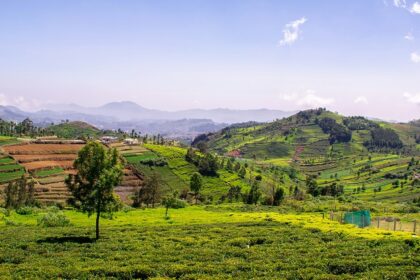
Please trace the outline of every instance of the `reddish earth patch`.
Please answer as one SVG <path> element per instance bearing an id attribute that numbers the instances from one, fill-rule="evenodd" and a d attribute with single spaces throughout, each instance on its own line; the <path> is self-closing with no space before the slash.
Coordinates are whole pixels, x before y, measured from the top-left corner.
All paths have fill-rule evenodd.
<path id="1" fill-rule="evenodd" d="M 60 161 L 37 161 L 22 163 L 20 164 L 23 166 L 29 171 L 34 171 L 38 170 L 51 169 L 57 167 L 59 167 L 65 169 L 72 169 L 73 167 L 73 160 L 66 160 L 68 161 L 62 160 L 64 161 L 58 160 Z"/>
<path id="2" fill-rule="evenodd" d="M 226 155 L 232 157 L 240 157 L 241 155 L 241 153 L 239 149 L 235 149 L 237 150 L 233 150 L 227 153 Z"/>
<path id="3" fill-rule="evenodd" d="M 81 144 L 22 144 L 20 145 L 15 145 L 7 146 L 3 147 L 4 151 L 11 155 L 31 155 L 54 154 L 75 154 L 85 145 Z"/>
<path id="4" fill-rule="evenodd" d="M 69 161 L 69 160 L 73 161 L 77 158 L 77 154 L 48 154 L 30 155 L 24 154 L 26 155 L 13 155 L 14 159 L 20 163 L 30 162 L 37 161 Z"/>

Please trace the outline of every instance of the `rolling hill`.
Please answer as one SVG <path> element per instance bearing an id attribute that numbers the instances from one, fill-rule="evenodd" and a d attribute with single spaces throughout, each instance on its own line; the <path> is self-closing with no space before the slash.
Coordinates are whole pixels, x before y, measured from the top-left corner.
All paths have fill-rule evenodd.
<path id="1" fill-rule="evenodd" d="M 218 132 L 199 136 L 193 141 L 193 145 L 199 146 L 203 143 L 212 151 L 222 155 L 254 160 L 261 166 L 291 166 L 299 171 L 304 175 L 315 177 L 318 185 L 322 187 L 330 186 L 334 184 L 343 186 L 345 192 L 367 199 L 385 199 L 410 200 L 419 196 L 418 182 L 415 178 L 420 171 L 420 150 L 419 145 L 420 127 L 413 123 L 391 123 L 372 121 L 362 117 L 346 117 L 321 109 L 300 112 L 290 117 L 264 124 L 253 123 L 230 126 Z"/>

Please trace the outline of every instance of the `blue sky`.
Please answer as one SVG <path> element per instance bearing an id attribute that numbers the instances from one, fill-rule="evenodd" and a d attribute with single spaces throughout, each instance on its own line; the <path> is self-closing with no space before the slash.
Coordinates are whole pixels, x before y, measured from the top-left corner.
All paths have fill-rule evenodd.
<path id="1" fill-rule="evenodd" d="M 163 1 L 46 1 L 0 0 L 0 104 L 17 105 L 25 109 L 37 109 L 54 103 L 75 103 L 92 106 L 112 101 L 130 100 L 151 108 L 173 110 L 192 108 L 267 108 L 293 110 L 321 106 L 349 115 L 360 114 L 394 120 L 408 120 L 420 117 L 420 2 L 408 0 L 363 0 L 341 1 L 332 0 L 304 1 L 225 0 Z"/>

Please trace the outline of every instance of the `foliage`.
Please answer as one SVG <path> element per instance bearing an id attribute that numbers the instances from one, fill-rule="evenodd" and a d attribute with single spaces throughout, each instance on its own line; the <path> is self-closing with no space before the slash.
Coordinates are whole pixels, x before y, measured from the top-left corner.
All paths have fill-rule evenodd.
<path id="1" fill-rule="evenodd" d="M 379 126 L 378 124 L 363 117 L 359 116 L 355 116 L 353 117 L 347 117 L 343 118 L 343 123 L 348 129 L 353 130 L 369 130 L 373 128 L 378 128 Z"/>
<path id="2" fill-rule="evenodd" d="M 196 201 L 197 204 L 197 199 L 200 192 L 203 186 L 202 177 L 199 173 L 195 173 L 191 176 L 190 183 L 190 189 L 194 194 Z"/>
<path id="3" fill-rule="evenodd" d="M 99 239 L 99 220 L 102 212 L 107 213 L 112 213 L 115 209 L 117 202 L 113 193 L 114 187 L 120 183 L 123 175 L 121 162 L 118 153 L 116 149 L 107 150 L 100 144 L 96 142 L 89 142 L 79 151 L 78 156 L 74 163 L 74 167 L 78 170 L 76 176 L 71 175 L 66 179 L 66 183 L 73 197 L 68 200 L 70 204 L 84 212 L 87 212 L 89 216 L 96 212 L 96 238 Z"/>
<path id="4" fill-rule="evenodd" d="M 167 166 L 168 164 L 168 162 L 163 158 L 157 158 L 153 159 L 145 159 L 140 161 L 140 163 L 146 165 L 150 167 L 156 166 L 160 167 Z"/>
<path id="5" fill-rule="evenodd" d="M 372 139 L 369 141 L 365 142 L 365 146 L 366 146 L 370 149 L 379 149 L 383 148 L 396 149 L 400 149 L 404 146 L 398 135 L 395 131 L 389 128 L 383 128 L 379 127 L 372 130 L 371 131 L 371 135 Z"/>
<path id="6" fill-rule="evenodd" d="M 252 185 L 250 190 L 247 195 L 245 201 L 248 204 L 257 204 L 261 196 L 261 193 L 259 185 L 257 181 L 255 181 Z"/>
<path id="7" fill-rule="evenodd" d="M 10 182 L 5 188 L 3 196 L 4 196 L 5 206 L 7 208 L 17 209 L 26 206 L 34 206 L 36 202 L 35 199 L 35 182 L 32 180 L 28 181 L 26 177 L 22 176 L 20 179 L 14 182 Z"/>
<path id="8" fill-rule="evenodd" d="M 60 227 L 69 226 L 70 224 L 70 220 L 66 217 L 64 213 L 60 211 L 56 212 L 49 212 L 42 216 L 38 219 L 38 225 L 44 227 Z"/>
<path id="9" fill-rule="evenodd" d="M 217 176 L 218 166 L 217 158 L 213 155 L 211 154 L 207 154 L 199 160 L 198 167 L 200 173 L 205 176 Z"/>
<path id="10" fill-rule="evenodd" d="M 348 142 L 352 139 L 352 135 L 351 131 L 346 128 L 346 127 L 342 125 L 337 123 L 335 119 L 330 118 L 326 117 L 326 118 L 321 119 L 318 124 L 322 129 L 324 133 L 328 133 L 330 135 L 329 138 L 330 143 L 333 144 L 337 142 L 340 143 L 344 142 Z"/>
<path id="11" fill-rule="evenodd" d="M 162 194 L 162 181 L 160 176 L 158 172 L 153 171 L 150 175 L 145 178 L 143 186 L 139 188 L 139 189 L 135 194 L 133 205 L 135 207 L 139 207 L 144 204 L 147 206 L 151 205 L 154 208 L 156 203 L 160 202 Z"/>

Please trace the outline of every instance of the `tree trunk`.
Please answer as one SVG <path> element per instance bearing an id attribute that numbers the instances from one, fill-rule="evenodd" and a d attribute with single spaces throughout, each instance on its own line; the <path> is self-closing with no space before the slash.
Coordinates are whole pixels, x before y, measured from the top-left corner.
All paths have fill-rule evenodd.
<path id="1" fill-rule="evenodd" d="M 96 239 L 97 241 L 100 237 L 100 229 L 99 225 L 100 221 L 101 207 L 101 202 L 98 198 L 97 208 L 96 225 Z"/>
<path id="2" fill-rule="evenodd" d="M 96 239 L 98 240 L 100 237 L 99 220 L 100 222 L 100 211 L 98 208 L 96 219 Z"/>
<path id="3" fill-rule="evenodd" d="M 168 217 L 168 211 L 169 207 L 166 207 L 165 217 Z"/>

